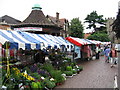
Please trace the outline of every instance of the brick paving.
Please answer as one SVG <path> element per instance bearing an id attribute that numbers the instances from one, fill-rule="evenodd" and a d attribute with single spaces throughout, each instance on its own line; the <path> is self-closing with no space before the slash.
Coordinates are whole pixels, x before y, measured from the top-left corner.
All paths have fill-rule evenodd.
<path id="1" fill-rule="evenodd" d="M 85 61 L 80 62 L 80 65 L 84 67 L 84 70 L 75 76 L 74 76 L 71 78 L 67 78 L 67 79 L 64 84 L 61 85 L 56 87 L 57 88 L 113 88 L 114 86 L 114 76 L 116 72 L 118 75 L 118 66 L 111 68 L 110 65 L 111 65 L 110 63 L 106 63 L 104 60 L 104 58 L 102 55 L 99 60 L 95 60 Z"/>

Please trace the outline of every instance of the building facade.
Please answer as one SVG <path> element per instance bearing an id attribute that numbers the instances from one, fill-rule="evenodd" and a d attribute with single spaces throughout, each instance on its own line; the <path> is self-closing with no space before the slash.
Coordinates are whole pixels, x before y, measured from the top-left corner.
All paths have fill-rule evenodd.
<path id="1" fill-rule="evenodd" d="M 7 30 L 12 30 L 11 27 L 11 25 L 17 24 L 22 22 L 14 18 L 7 15 L 3 15 L 5 16 L 0 17 L 0 29 Z"/>
<path id="2" fill-rule="evenodd" d="M 115 18 L 113 17 L 109 18 L 108 18 L 106 23 L 107 31 L 107 32 L 112 43 L 117 43 L 117 39 L 115 35 L 115 32 L 113 30 L 113 24 L 115 20 Z"/>
<path id="3" fill-rule="evenodd" d="M 53 35 L 58 36 L 60 35 L 60 31 L 61 27 L 58 27 L 56 24 L 52 23 L 47 19 L 42 11 L 42 9 L 39 4 L 36 4 L 36 6 L 35 4 L 33 8 L 32 6 L 32 10 L 28 17 L 22 22 L 18 24 L 12 25 L 12 28 L 17 31 L 23 31 L 32 33 L 41 34 L 49 34 Z"/>
<path id="4" fill-rule="evenodd" d="M 64 38 L 69 36 L 69 21 L 67 19 L 63 18 L 60 19 L 59 17 L 59 13 L 57 11 L 56 13 L 56 17 L 55 17 L 48 15 L 46 17 L 50 22 L 56 25 L 61 28 L 60 31 L 60 36 L 64 37 Z"/>

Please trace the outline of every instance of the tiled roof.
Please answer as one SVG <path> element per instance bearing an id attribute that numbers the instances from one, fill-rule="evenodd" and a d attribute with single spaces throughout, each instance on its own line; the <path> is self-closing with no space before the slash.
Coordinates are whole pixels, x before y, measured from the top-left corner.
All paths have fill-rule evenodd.
<path id="1" fill-rule="evenodd" d="M 7 15 L 3 15 L 5 16 L 0 17 L 0 22 L 4 22 L 8 24 L 17 24 L 21 23 L 21 21 Z"/>
<path id="2" fill-rule="evenodd" d="M 48 20 L 47 19 L 41 10 L 32 10 L 32 11 L 28 17 L 21 23 L 26 24 L 36 24 L 39 25 L 37 24 L 42 25 L 55 25 L 53 24 Z"/>
<path id="3" fill-rule="evenodd" d="M 64 18 L 58 20 L 60 20 L 60 25 L 63 26 L 65 25 L 63 24 L 67 22 L 65 21 L 69 22 Z"/>
<path id="4" fill-rule="evenodd" d="M 50 22 L 45 16 L 42 11 L 43 10 L 32 10 L 28 17 L 22 22 L 21 23 L 12 25 L 14 27 L 20 27 L 31 26 L 35 27 L 33 26 L 39 26 L 37 27 L 42 26 L 51 26 L 49 27 L 53 26 L 51 27 L 57 27 L 57 25 L 55 25 L 55 24 Z"/>
<path id="5" fill-rule="evenodd" d="M 56 22 L 56 17 L 53 17 L 49 15 L 45 16 L 47 17 L 49 21 L 59 26 L 59 27 L 63 27 L 65 22 L 66 22 L 66 19 L 64 18 L 58 20 L 60 21 Z"/>
<path id="6" fill-rule="evenodd" d="M 46 16 L 51 23 L 52 21 L 52 23 L 57 25 L 56 19 L 57 18 L 49 15 Z"/>

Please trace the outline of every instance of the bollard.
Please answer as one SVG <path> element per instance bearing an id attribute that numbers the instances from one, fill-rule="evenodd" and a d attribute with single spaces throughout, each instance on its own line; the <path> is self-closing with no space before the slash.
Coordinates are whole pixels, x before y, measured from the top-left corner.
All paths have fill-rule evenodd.
<path id="1" fill-rule="evenodd" d="M 117 74 L 115 74 L 114 79 L 114 90 L 120 90 L 118 89 L 117 78 Z"/>

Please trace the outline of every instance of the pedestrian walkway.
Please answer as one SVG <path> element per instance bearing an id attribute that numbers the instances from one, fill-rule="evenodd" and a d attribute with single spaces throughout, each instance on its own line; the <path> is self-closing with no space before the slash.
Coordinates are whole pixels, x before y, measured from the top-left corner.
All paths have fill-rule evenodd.
<path id="1" fill-rule="evenodd" d="M 74 76 L 71 78 L 67 78 L 66 82 L 62 85 L 55 87 L 58 88 L 113 88 L 114 86 L 114 76 L 116 72 L 118 75 L 118 66 L 111 68 L 110 65 L 111 65 L 110 63 L 106 63 L 104 60 L 104 58 L 102 55 L 99 60 L 96 60 L 84 61 L 79 64 L 82 65 L 84 68 L 84 70 L 75 76 Z"/>

